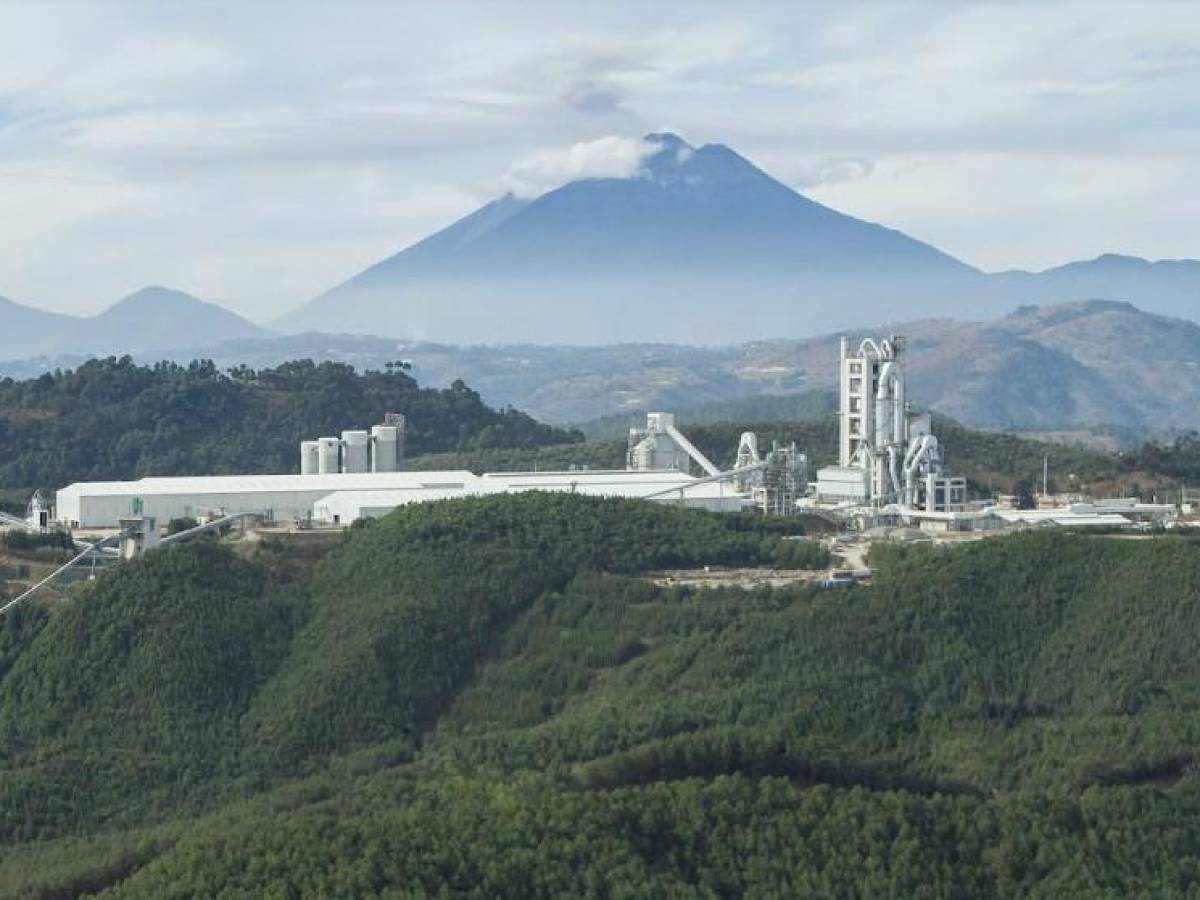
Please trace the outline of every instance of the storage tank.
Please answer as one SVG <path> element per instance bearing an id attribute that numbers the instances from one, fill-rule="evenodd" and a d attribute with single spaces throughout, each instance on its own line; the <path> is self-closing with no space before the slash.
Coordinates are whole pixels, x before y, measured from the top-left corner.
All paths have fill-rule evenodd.
<path id="1" fill-rule="evenodd" d="M 326 437 L 318 439 L 318 473 L 323 474 L 335 474 L 340 471 L 339 460 L 340 440 L 335 437 Z"/>
<path id="2" fill-rule="evenodd" d="M 390 425 L 377 425 L 372 428 L 372 472 L 393 472 L 398 470 L 401 457 L 399 451 L 401 433 L 398 427 Z"/>
<path id="3" fill-rule="evenodd" d="M 368 432 L 364 430 L 343 431 L 342 436 L 343 451 L 342 471 L 346 473 L 365 473 L 369 471 L 369 454 L 370 436 Z"/>
<path id="4" fill-rule="evenodd" d="M 319 445 L 317 441 L 311 440 L 306 441 L 302 441 L 300 447 L 300 473 L 306 475 L 319 473 Z"/>

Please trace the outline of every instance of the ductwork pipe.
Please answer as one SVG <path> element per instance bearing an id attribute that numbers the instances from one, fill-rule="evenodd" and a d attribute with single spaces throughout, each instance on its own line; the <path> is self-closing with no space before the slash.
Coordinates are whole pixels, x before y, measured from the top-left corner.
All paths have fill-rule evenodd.
<path id="1" fill-rule="evenodd" d="M 878 345 L 870 338 L 866 338 L 861 343 L 858 352 L 860 357 L 867 358 L 873 354 L 876 359 L 883 359 L 883 355 Z"/>

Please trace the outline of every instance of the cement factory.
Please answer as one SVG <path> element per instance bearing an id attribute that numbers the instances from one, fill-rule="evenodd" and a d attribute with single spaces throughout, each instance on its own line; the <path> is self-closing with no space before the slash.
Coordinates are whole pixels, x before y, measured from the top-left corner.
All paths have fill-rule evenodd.
<path id="1" fill-rule="evenodd" d="M 40 520 L 76 530 L 126 528 L 132 511 L 159 524 L 187 517 L 203 522 L 238 516 L 305 527 L 344 527 L 360 519 L 381 516 L 404 504 L 462 497 L 535 490 L 642 499 L 722 512 L 757 510 L 766 515 L 814 514 L 859 530 L 892 526 L 929 531 L 970 531 L 1039 522 L 997 509 L 994 503 L 968 501 L 966 480 L 949 473 L 929 413 L 912 410 L 907 398 L 905 341 L 896 335 L 884 340 L 864 339 L 855 347 L 842 338 L 839 356 L 839 439 L 837 464 L 818 469 L 810 482 L 807 456 L 793 444 L 760 449 L 756 433 L 742 434 L 732 466 L 724 470 L 709 459 L 677 428 L 672 413 L 650 412 L 644 426 L 629 430 L 625 469 L 534 472 L 407 471 L 406 464 L 406 420 L 402 413 L 388 413 L 372 428 L 305 440 L 299 446 L 299 474 L 143 478 L 135 481 L 74 483 L 58 491 L 52 515 L 39 508 Z M 1057 524 L 1110 524 L 1163 515 L 1168 507 L 1122 502 L 1121 508 L 1092 505 L 1085 509 L 1060 509 L 1043 520 Z"/>

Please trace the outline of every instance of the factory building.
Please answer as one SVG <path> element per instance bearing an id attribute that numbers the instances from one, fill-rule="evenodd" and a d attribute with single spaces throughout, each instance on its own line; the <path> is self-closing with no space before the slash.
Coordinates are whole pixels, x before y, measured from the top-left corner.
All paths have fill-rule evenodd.
<path id="1" fill-rule="evenodd" d="M 910 410 L 906 397 L 906 368 L 905 343 L 902 337 L 895 336 L 879 342 L 867 337 L 853 350 L 846 338 L 841 338 L 839 358 L 839 464 L 818 470 L 816 491 L 819 502 L 850 507 L 864 506 L 879 509 L 892 507 L 907 515 L 961 511 L 967 502 L 965 479 L 950 477 L 944 470 L 938 441 L 933 432 L 930 414 Z"/>
<path id="2" fill-rule="evenodd" d="M 745 508 L 751 499 L 734 485 L 677 429 L 670 413 L 651 413 L 637 439 L 630 442 L 630 466 L 627 470 L 494 473 L 480 476 L 468 471 L 404 472 L 405 419 L 394 412 L 370 430 L 347 430 L 340 436 L 305 440 L 300 445 L 300 475 L 274 475 L 144 478 L 136 481 L 76 483 L 57 492 L 57 521 L 78 528 L 113 528 L 135 505 L 162 524 L 181 517 L 212 518 L 234 513 L 255 514 L 276 522 L 309 521 L 345 525 L 362 518 L 379 517 L 401 505 L 458 497 L 535 490 L 578 493 L 593 496 L 641 498 L 718 511 L 735 511 Z M 693 477 L 688 471 L 693 460 L 708 474 L 703 478 Z"/>
<path id="3" fill-rule="evenodd" d="M 348 523 L 364 518 L 379 518 L 402 505 L 461 497 L 532 491 L 563 492 L 591 496 L 645 499 L 719 512 L 735 512 L 746 508 L 746 496 L 727 484 L 717 482 L 702 484 L 688 474 L 676 471 L 644 472 L 588 470 L 582 471 L 491 473 L 470 477 L 461 487 L 430 482 L 414 488 L 339 489 L 313 503 L 312 520 L 336 524 Z"/>
<path id="4" fill-rule="evenodd" d="M 77 528 L 113 528 L 139 501 L 145 516 L 153 516 L 162 524 L 181 517 L 210 518 L 232 513 L 253 513 L 275 521 L 310 520 L 332 524 L 348 524 L 360 518 L 380 516 L 403 504 L 459 497 L 538 490 L 613 497 L 642 498 L 723 512 L 745 508 L 746 497 L 728 484 L 717 482 L 698 484 L 699 480 L 683 472 L 585 471 L 475 474 L 465 470 L 455 471 L 159 478 L 144 478 L 136 481 L 77 483 L 57 492 L 58 521 Z"/>
<path id="5" fill-rule="evenodd" d="M 721 471 L 676 428 L 674 415 L 666 412 L 652 412 L 647 415 L 647 424 L 645 428 L 630 428 L 627 455 L 627 471 L 671 471 L 688 472 L 693 459 L 709 476 L 717 476 Z"/>
<path id="6" fill-rule="evenodd" d="M 128 515 L 136 499 L 141 501 L 145 515 L 154 517 L 162 524 L 181 517 L 210 517 L 226 513 L 254 513 L 276 521 L 306 520 L 311 516 L 315 503 L 335 492 L 348 490 L 405 492 L 435 490 L 451 495 L 464 493 L 479 477 L 468 471 L 416 472 L 168 477 L 151 477 L 135 481 L 75 483 L 57 492 L 56 517 L 63 524 L 85 528 L 115 527 L 121 517 Z"/>

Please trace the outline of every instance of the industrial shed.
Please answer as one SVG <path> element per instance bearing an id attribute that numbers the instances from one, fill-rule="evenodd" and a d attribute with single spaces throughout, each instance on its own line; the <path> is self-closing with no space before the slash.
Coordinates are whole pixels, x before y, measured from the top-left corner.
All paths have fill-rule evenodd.
<path id="1" fill-rule="evenodd" d="M 648 472 L 577 470 L 579 471 L 492 473 L 473 477 L 474 481 L 457 490 L 444 487 L 421 487 L 360 490 L 338 490 L 313 503 L 312 518 L 316 521 L 343 524 L 366 518 L 379 518 L 400 506 L 416 502 L 427 502 L 463 496 L 534 491 L 568 492 L 591 496 L 638 498 L 650 496 L 658 502 L 680 503 L 682 487 L 682 505 L 724 512 L 742 510 L 746 502 L 745 496 L 725 485 L 699 483 L 695 477 L 676 471 Z"/>
<path id="2" fill-rule="evenodd" d="M 472 490 L 480 478 L 467 470 L 435 472 L 396 472 L 312 474 L 304 475 L 253 475 L 144 478 L 136 481 L 75 483 L 57 492 L 56 513 L 58 521 L 78 527 L 115 527 L 121 517 L 130 515 L 135 498 L 140 499 L 143 514 L 164 523 L 172 519 L 187 516 L 196 517 L 221 513 L 259 513 L 279 521 L 308 518 L 318 500 L 338 491 L 427 490 L 461 494 Z"/>
<path id="3" fill-rule="evenodd" d="M 490 473 L 480 477 L 480 490 L 486 493 L 510 493 L 533 490 L 572 492 L 592 496 L 606 496 L 632 498 L 649 498 L 662 502 L 680 503 L 685 506 L 723 512 L 734 512 L 746 508 L 747 496 L 728 484 L 720 482 L 705 482 L 680 471 L 585 470 L 581 471 Z"/>
<path id="4" fill-rule="evenodd" d="M 463 471 L 345 473 L 280 475 L 146 478 L 135 481 L 75 483 L 57 492 L 57 519 L 69 525 L 86 528 L 115 527 L 121 517 L 130 515 L 135 499 L 141 500 L 143 514 L 164 523 L 185 516 L 196 517 L 235 513 L 257 513 L 278 521 L 305 519 L 346 525 L 360 518 L 381 516 L 400 505 L 472 495 L 538 490 L 633 498 L 644 497 L 717 511 L 742 510 L 746 497 L 724 483 L 699 483 L 694 477 L 678 471 L 590 471 L 497 473 L 480 476 Z"/>

